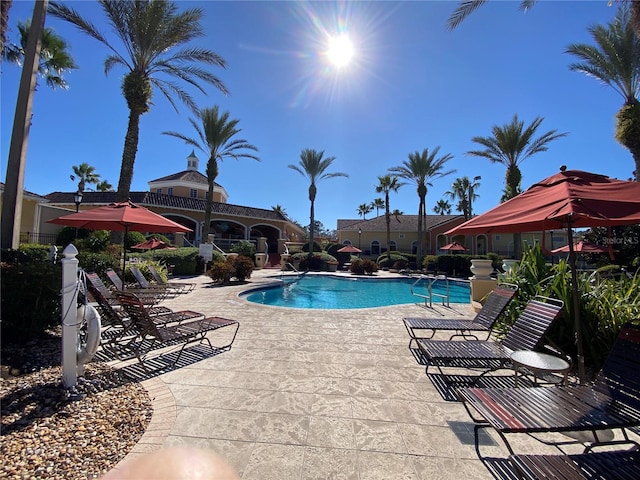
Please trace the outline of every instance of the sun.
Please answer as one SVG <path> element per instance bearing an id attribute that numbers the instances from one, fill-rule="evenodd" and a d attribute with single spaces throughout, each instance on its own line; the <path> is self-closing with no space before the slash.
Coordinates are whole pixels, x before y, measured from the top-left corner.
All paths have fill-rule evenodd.
<path id="1" fill-rule="evenodd" d="M 354 54 L 354 50 L 352 42 L 346 34 L 341 34 L 341 35 L 329 38 L 329 47 L 326 54 L 331 63 L 338 68 L 341 68 L 349 64 Z"/>

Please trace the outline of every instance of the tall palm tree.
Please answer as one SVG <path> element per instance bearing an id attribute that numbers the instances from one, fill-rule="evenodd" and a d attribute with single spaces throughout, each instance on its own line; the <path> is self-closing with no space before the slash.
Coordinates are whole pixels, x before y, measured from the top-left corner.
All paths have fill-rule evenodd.
<path id="1" fill-rule="evenodd" d="M 382 176 L 378 176 L 379 184 L 375 187 L 376 193 L 384 193 L 386 229 L 386 234 L 387 258 L 390 259 L 390 246 L 391 242 L 390 233 L 390 222 L 391 214 L 389 204 L 389 194 L 391 191 L 396 192 L 405 184 L 400 182 L 398 176 L 387 175 Z"/>
<path id="2" fill-rule="evenodd" d="M 174 79 L 180 80 L 205 94 L 202 82 L 213 86 L 226 95 L 228 91 L 220 79 L 201 66 L 206 65 L 225 67 L 225 60 L 211 50 L 186 46 L 191 40 L 205 35 L 200 22 L 203 16 L 203 10 L 195 7 L 179 13 L 176 3 L 165 0 L 144 1 L 126 0 L 98 0 L 116 38 L 109 40 L 89 21 L 81 17 L 77 11 L 59 2 L 51 2 L 49 13 L 74 25 L 83 32 L 106 46 L 111 52 L 104 64 L 106 75 L 117 65 L 123 67 L 126 72 L 120 85 L 129 110 L 129 120 L 124 142 L 120 174 L 116 196 L 117 201 L 126 201 L 129 196 L 139 139 L 140 115 L 149 112 L 154 88 L 160 91 L 177 112 L 177 107 L 172 96 L 176 97 L 196 113 L 197 109 L 194 99 Z M 120 50 L 113 46 L 122 44 Z"/>
<path id="3" fill-rule="evenodd" d="M 106 180 L 104 180 L 96 184 L 96 190 L 102 192 L 113 192 L 113 186 Z"/>
<path id="4" fill-rule="evenodd" d="M 469 189 L 469 218 L 473 217 L 473 205 L 472 207 L 473 201 L 479 196 L 474 191 L 481 186 L 479 181 L 483 178 L 480 176 L 475 176 L 471 182 L 470 180 Z"/>
<path id="5" fill-rule="evenodd" d="M 469 218 L 469 195 L 468 197 L 470 183 L 468 177 L 464 176 L 465 177 L 458 178 L 454 181 L 449 191 L 445 192 L 446 195 L 453 200 L 458 199 L 457 211 L 463 213 L 466 222 Z"/>
<path id="6" fill-rule="evenodd" d="M 462 0 L 456 9 L 449 18 L 447 23 L 450 30 L 454 29 L 465 19 L 477 9 L 486 3 L 486 0 Z M 621 0 L 625 3 L 629 3 L 631 12 L 631 23 L 637 37 L 640 37 L 640 1 L 636 0 Z M 536 3 L 536 0 L 521 0 L 519 9 L 525 12 Z"/>
<path id="7" fill-rule="evenodd" d="M 443 215 L 449 215 L 451 212 L 452 206 L 447 200 L 441 199 L 436 202 L 436 203 L 433 209 L 433 210 L 436 214 Z"/>
<path id="8" fill-rule="evenodd" d="M 303 149 L 300 156 L 300 161 L 298 165 L 290 164 L 288 167 L 298 172 L 310 181 L 310 185 L 308 191 L 308 197 L 310 201 L 310 217 L 309 232 L 310 236 L 309 251 L 309 260 L 313 255 L 314 233 L 315 221 L 314 206 L 317 193 L 317 184 L 322 180 L 337 177 L 348 177 L 347 173 L 338 172 L 330 173 L 326 172 L 336 158 L 330 157 L 323 158 L 325 151 L 318 151 L 311 149 Z"/>
<path id="9" fill-rule="evenodd" d="M 161 133 L 181 139 L 204 152 L 209 157 L 207 162 L 206 171 L 208 186 L 208 194 L 206 199 L 203 231 L 202 237 L 205 241 L 209 233 L 215 183 L 219 170 L 218 162 L 226 158 L 249 158 L 259 161 L 258 157 L 250 152 L 259 150 L 244 139 L 233 138 L 242 131 L 237 126 L 239 119 L 229 119 L 229 112 L 219 113 L 219 108 L 216 104 L 213 108 L 203 108 L 196 113 L 197 120 L 189 117 L 189 121 L 196 131 L 198 140 L 174 131 L 166 131 Z"/>
<path id="10" fill-rule="evenodd" d="M 358 215 L 362 216 L 366 221 L 366 214 L 370 213 L 371 212 L 373 208 L 372 208 L 371 204 L 364 203 L 360 205 L 359 205 L 357 210 Z"/>
<path id="11" fill-rule="evenodd" d="M 380 198 L 375 198 L 372 203 L 372 207 L 376 209 L 376 216 L 379 216 L 379 210 L 385 208 L 385 206 L 384 199 Z"/>
<path id="12" fill-rule="evenodd" d="M 410 181 L 416 185 L 419 199 L 418 220 L 418 239 L 416 259 L 418 267 L 421 263 L 423 251 L 423 224 L 426 220 L 426 203 L 427 187 L 432 185 L 430 181 L 436 178 L 440 178 L 455 172 L 455 170 L 444 171 L 444 167 L 447 161 L 453 158 L 452 154 L 448 153 L 438 157 L 440 146 L 438 146 L 430 152 L 426 147 L 421 153 L 417 151 L 410 154 L 401 166 L 393 167 L 389 171 L 405 179 Z"/>
<path id="13" fill-rule="evenodd" d="M 52 28 L 47 27 L 42 31 L 41 48 L 38 69 L 38 75 L 43 78 L 49 87 L 67 89 L 68 85 L 63 76 L 67 71 L 78 68 L 69 52 L 67 43 L 63 38 L 56 34 Z M 24 63 L 25 54 L 31 22 L 27 21 L 18 23 L 18 30 L 20 35 L 19 44 L 8 44 L 3 52 L 3 60 L 20 65 Z"/>
<path id="14" fill-rule="evenodd" d="M 12 0 L 2 0 L 0 3 L 0 55 L 3 53 L 6 40 L 6 34 L 8 27 L 8 16 L 9 10 L 12 4 Z"/>
<path id="15" fill-rule="evenodd" d="M 286 218 L 288 218 L 287 212 L 286 211 L 284 207 L 283 207 L 279 204 L 276 205 L 271 207 L 273 211 L 281 215 Z"/>
<path id="16" fill-rule="evenodd" d="M 578 44 L 572 44 L 568 46 L 566 52 L 575 56 L 579 59 L 580 63 L 573 63 L 568 67 L 574 71 L 581 72 L 611 87 L 624 98 L 624 104 L 616 115 L 616 126 L 615 139 L 631 152 L 635 165 L 634 177 L 636 181 L 640 182 L 640 102 L 638 98 L 640 94 L 640 36 L 635 35 L 631 25 L 629 9 L 623 6 L 619 8 L 616 17 L 606 26 L 599 25 L 591 26 L 588 30 L 596 45 Z"/>
<path id="17" fill-rule="evenodd" d="M 78 178 L 78 192 L 84 192 L 87 183 L 96 185 L 100 183 L 100 175 L 95 172 L 95 167 L 92 166 L 85 162 L 84 162 L 77 166 L 71 166 L 74 174 L 69 176 L 73 182 Z"/>
<path id="18" fill-rule="evenodd" d="M 514 197 L 520 193 L 521 181 L 522 176 L 519 166 L 524 160 L 538 153 L 547 151 L 549 142 L 564 136 L 568 133 L 559 133 L 555 130 L 549 131 L 535 138 L 538 129 L 544 119 L 540 117 L 535 118 L 531 124 L 525 128 L 523 121 L 519 120 L 516 113 L 511 122 L 501 126 L 493 125 L 492 130 L 492 136 L 485 137 L 477 136 L 472 138 L 473 142 L 485 147 L 485 150 L 473 150 L 466 153 L 468 155 L 486 158 L 493 163 L 501 163 L 507 167 L 505 178 L 505 193 L 503 201 Z M 519 258 L 521 251 L 520 234 L 514 234 L 514 255 Z"/>
<path id="19" fill-rule="evenodd" d="M 397 222 L 401 222 L 399 218 L 400 216 L 404 215 L 404 212 L 399 210 L 400 209 L 394 209 L 394 210 L 390 212 L 390 215 L 394 216 Z"/>

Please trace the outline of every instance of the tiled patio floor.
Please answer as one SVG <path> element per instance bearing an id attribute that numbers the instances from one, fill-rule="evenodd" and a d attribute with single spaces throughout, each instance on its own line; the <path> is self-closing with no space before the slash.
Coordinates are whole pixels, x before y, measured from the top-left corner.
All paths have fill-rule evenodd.
<path id="1" fill-rule="evenodd" d="M 163 302 L 173 309 L 188 309 L 239 320 L 241 324 L 233 349 L 145 381 L 154 398 L 156 408 L 153 421 L 142 440 L 130 455 L 165 447 L 189 444 L 213 449 L 231 464 L 243 480 L 377 479 L 381 480 L 490 479 L 494 477 L 476 451 L 472 422 L 461 404 L 445 400 L 408 350 L 408 336 L 401 317 L 429 314 L 422 306 L 412 305 L 356 310 L 308 310 L 267 307 L 245 302 L 236 295 L 248 286 L 213 287 L 205 276 L 194 280 L 201 283 L 194 292 Z M 507 451 L 494 433 L 487 429 L 480 435 L 480 452 L 483 457 L 506 458 Z M 518 452 L 558 452 L 553 448 L 525 436 L 512 441 Z M 450 309 L 438 308 L 439 313 L 455 316 L 473 316 L 469 305 L 457 305 Z M 273 270 L 255 271 L 250 283 L 257 284 L 279 274 Z"/>

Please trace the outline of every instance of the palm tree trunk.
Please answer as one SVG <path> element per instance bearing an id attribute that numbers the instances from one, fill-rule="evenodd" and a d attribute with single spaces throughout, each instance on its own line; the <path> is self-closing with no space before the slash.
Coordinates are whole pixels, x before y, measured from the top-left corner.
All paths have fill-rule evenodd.
<path id="1" fill-rule="evenodd" d="M 123 153 L 118 187 L 116 195 L 116 202 L 123 202 L 129 200 L 130 191 L 133 175 L 133 170 L 137 152 L 139 139 L 139 125 L 141 113 L 137 113 L 130 110 L 127 132 L 125 137 Z"/>
<path id="2" fill-rule="evenodd" d="M 389 200 L 389 196 L 388 191 L 385 196 L 385 208 L 386 230 L 386 235 L 387 253 L 387 257 L 390 261 L 391 258 L 390 251 L 390 217 Z"/>
<path id="3" fill-rule="evenodd" d="M 421 270 L 421 263 L 423 252 L 422 234 L 423 230 L 423 221 L 424 207 L 425 201 L 420 197 L 418 216 L 418 241 L 416 255 L 416 269 Z"/>
<path id="4" fill-rule="evenodd" d="M 206 201 L 205 206 L 204 223 L 202 233 L 202 242 L 208 242 L 208 235 L 210 231 L 210 224 L 212 209 L 213 197 L 215 180 L 209 183 L 208 188 L 208 197 Z"/>
<path id="5" fill-rule="evenodd" d="M 20 81 L 10 145 L 2 207 L 2 220 L 0 230 L 0 240 L 2 248 L 18 248 L 21 222 L 23 193 L 27 146 L 32 114 L 33 96 L 36 86 L 40 55 L 42 31 L 44 26 L 48 0 L 35 2 L 30 29 Z"/>
<path id="6" fill-rule="evenodd" d="M 309 237 L 310 235 L 309 242 L 309 250 L 308 255 L 309 263 L 308 267 L 310 267 L 310 262 L 313 255 L 314 239 L 315 230 L 314 225 L 315 221 L 314 216 L 314 200 L 312 198 L 310 208 L 310 216 Z"/>

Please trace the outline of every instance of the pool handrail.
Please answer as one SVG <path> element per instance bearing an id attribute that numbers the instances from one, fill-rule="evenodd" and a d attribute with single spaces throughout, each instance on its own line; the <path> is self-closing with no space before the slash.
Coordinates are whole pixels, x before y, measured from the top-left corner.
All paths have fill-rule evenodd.
<path id="1" fill-rule="evenodd" d="M 417 297 L 423 298 L 426 307 L 433 308 L 433 298 L 436 297 L 440 298 L 444 307 L 446 299 L 446 306 L 450 308 L 449 278 L 445 275 L 422 275 L 411 285 L 411 294 Z M 430 281 L 427 287 L 428 292 L 426 295 L 414 292 L 414 287 L 420 282 L 428 278 Z M 445 279 L 446 290 L 446 294 L 434 293 L 432 289 L 434 283 L 438 280 L 442 280 Z"/>

